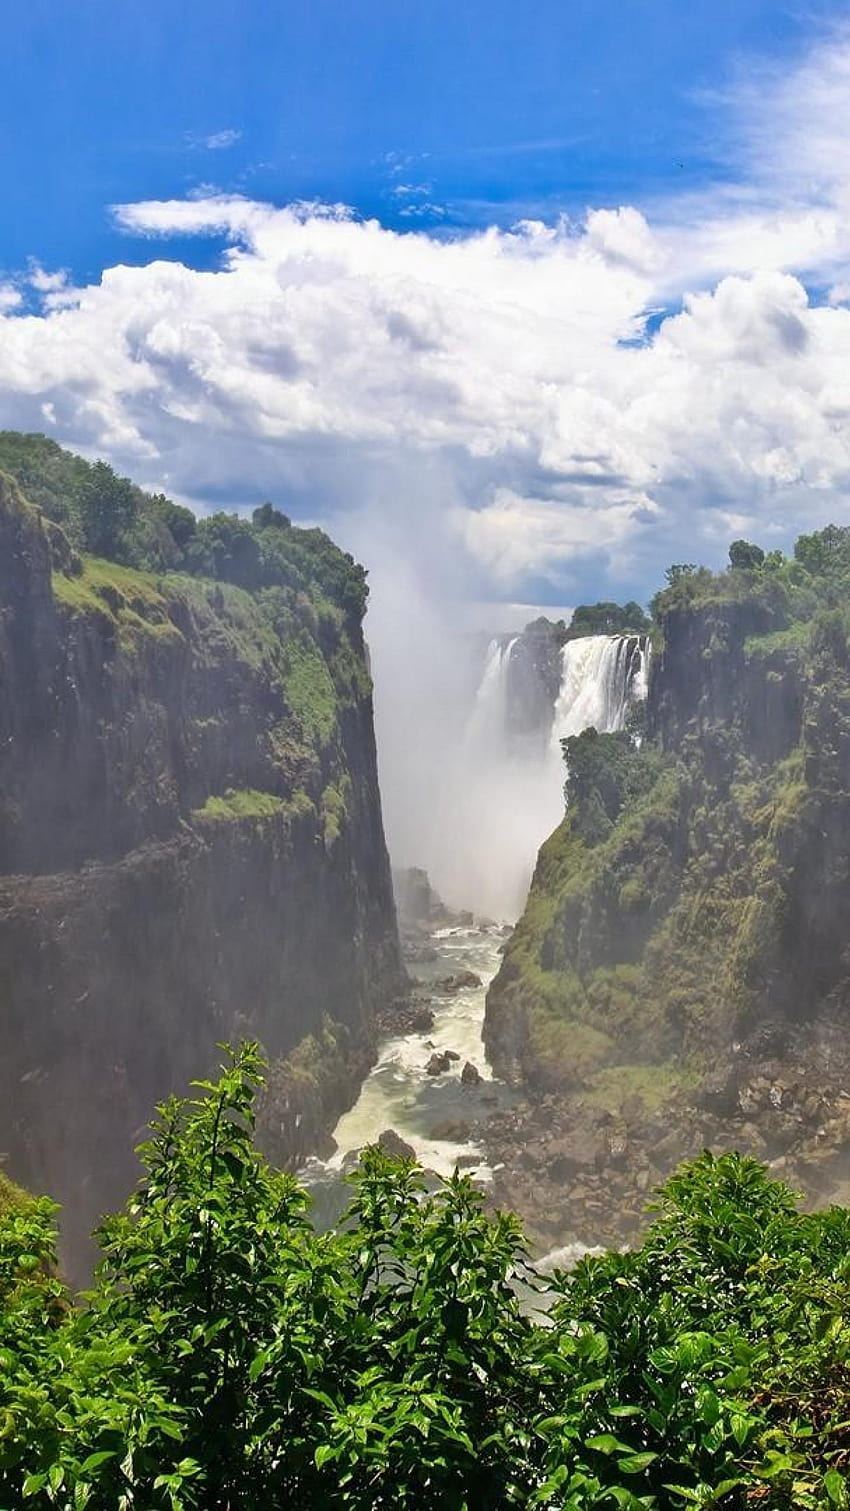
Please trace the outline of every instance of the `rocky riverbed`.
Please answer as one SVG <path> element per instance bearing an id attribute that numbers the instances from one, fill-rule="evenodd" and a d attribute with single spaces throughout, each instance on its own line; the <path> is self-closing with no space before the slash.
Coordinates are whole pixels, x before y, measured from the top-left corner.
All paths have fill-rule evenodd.
<path id="1" fill-rule="evenodd" d="M 632 1241 L 646 1224 L 651 1193 L 681 1161 L 707 1148 L 716 1153 L 733 1148 L 767 1163 L 773 1173 L 802 1194 L 809 1208 L 846 1200 L 850 1191 L 850 1044 L 839 1020 L 832 1019 L 798 1031 L 763 1029 L 751 1043 L 736 1045 L 711 1074 L 659 1104 L 634 1091 L 616 1105 L 600 1106 L 592 1089 L 569 1096 L 551 1094 L 494 1115 L 481 1133 L 493 1176 L 491 1195 L 495 1203 L 523 1216 L 535 1249 L 575 1243 L 615 1245 Z"/>

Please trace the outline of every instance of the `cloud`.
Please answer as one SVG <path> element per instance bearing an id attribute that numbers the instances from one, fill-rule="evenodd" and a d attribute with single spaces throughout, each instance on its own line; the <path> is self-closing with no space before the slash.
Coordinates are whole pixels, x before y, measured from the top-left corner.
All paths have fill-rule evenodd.
<path id="1" fill-rule="evenodd" d="M 417 714 L 447 703 L 440 686 L 457 691 L 456 718 L 469 689 L 457 675 L 455 649 L 434 649 L 469 601 L 506 602 L 566 601 L 649 592 L 670 560 L 721 560 L 733 534 L 786 546 L 800 530 L 847 517 L 850 471 L 850 171 L 844 147 L 850 125 L 850 32 L 820 39 L 793 70 L 740 79 L 723 100 L 731 171 L 726 183 L 650 205 L 594 208 L 581 220 L 538 221 L 454 236 L 390 230 L 337 205 L 269 205 L 231 194 L 121 205 L 114 216 L 127 233 L 159 244 L 147 265 L 108 267 L 96 284 L 70 290 L 61 274 L 31 271 L 29 284 L 44 300 L 41 314 L 30 314 L 13 283 L 0 288 L 0 424 L 41 429 L 203 509 L 279 499 L 295 517 L 323 521 L 371 566 L 380 718 L 400 735 L 384 737 L 390 807 L 409 813 L 402 777 Z M 169 237 L 218 237 L 224 248 L 219 268 L 198 272 L 169 256 Z M 414 205 L 426 196 L 406 157 L 391 153 L 386 168 Z M 439 765 L 438 753 L 422 742 L 420 766 Z"/>
<path id="2" fill-rule="evenodd" d="M 188 146 L 195 149 L 199 148 L 212 151 L 218 151 L 227 149 L 235 145 L 242 138 L 242 131 L 232 128 L 225 128 L 209 134 L 186 133 L 186 141 Z"/>

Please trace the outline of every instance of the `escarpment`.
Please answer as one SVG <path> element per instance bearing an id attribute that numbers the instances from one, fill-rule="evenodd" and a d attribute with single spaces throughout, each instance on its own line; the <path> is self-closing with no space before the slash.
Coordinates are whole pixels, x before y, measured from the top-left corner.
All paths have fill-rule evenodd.
<path id="1" fill-rule="evenodd" d="M 32 1189 L 49 1189 L 63 1204 L 66 1251 L 78 1269 L 85 1237 L 101 1212 L 121 1202 L 134 1178 L 133 1151 L 155 1100 L 178 1090 L 214 1060 L 216 1040 L 256 1036 L 274 1063 L 263 1131 L 267 1146 L 281 1162 L 308 1148 L 347 1102 L 372 1051 L 372 1014 L 399 989 L 401 966 L 376 771 L 371 691 L 356 594 L 333 590 L 359 571 L 316 532 L 292 532 L 292 564 L 277 583 L 251 591 L 227 582 L 173 574 L 155 575 L 75 553 L 60 529 L 27 504 L 10 477 L 0 479 L 0 1012 L 4 1032 L 0 1077 L 0 1147 L 14 1176 Z"/>
<path id="2" fill-rule="evenodd" d="M 727 1141 L 782 1162 L 806 1190 L 822 1193 L 850 1170 L 850 1126 L 842 1091 L 849 1069 L 850 955 L 850 661 L 845 590 L 835 579 L 810 577 L 793 563 L 771 573 L 705 574 L 660 596 L 643 740 L 587 734 L 575 746 L 565 819 L 541 850 L 528 902 L 488 996 L 485 1036 L 494 1066 L 546 1102 L 549 1126 L 592 1128 L 601 1117 L 594 1168 L 605 1173 L 607 1200 L 641 1172 L 644 1190 L 686 1153 Z M 665 1130 L 676 1134 L 656 1168 L 648 1154 Z M 642 1126 L 650 1114 L 660 1120 L 652 1132 Z"/>

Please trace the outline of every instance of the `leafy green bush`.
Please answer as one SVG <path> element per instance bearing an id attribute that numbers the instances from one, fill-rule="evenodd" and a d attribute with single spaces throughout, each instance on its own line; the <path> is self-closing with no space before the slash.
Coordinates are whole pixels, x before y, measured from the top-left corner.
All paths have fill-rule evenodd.
<path id="1" fill-rule="evenodd" d="M 568 774 L 565 789 L 566 804 L 572 813 L 575 830 L 587 844 L 594 845 L 603 841 L 611 831 L 622 811 L 652 788 L 661 770 L 661 758 L 655 749 L 639 743 L 629 730 L 601 734 L 592 727 L 561 741 Z"/>
<path id="2" fill-rule="evenodd" d="M 429 1194 L 415 1164 L 365 1150 L 347 1215 L 336 1232 L 315 1233 L 307 1217 L 308 1197 L 292 1177 L 271 1170 L 253 1147 L 254 1102 L 263 1072 L 256 1049 L 249 1044 L 190 1100 L 165 1103 L 142 1153 L 144 1177 L 123 1213 L 106 1221 L 99 1235 L 103 1258 L 93 1290 L 74 1308 L 55 1277 L 52 1203 L 16 1201 L 0 1213 L 0 1505 L 11 1507 L 218 1511 L 272 1507 L 447 1508 L 549 1507 L 569 1511 L 706 1506 L 779 1508 L 848 1506 L 850 1212 L 798 1215 L 791 1194 L 748 1159 L 706 1156 L 680 1170 L 660 1194 L 658 1217 L 640 1251 L 588 1258 L 549 1285 L 547 1326 L 519 1298 L 543 1286 L 529 1269 L 516 1219 L 487 1215 L 468 1178 L 457 1175 Z"/>

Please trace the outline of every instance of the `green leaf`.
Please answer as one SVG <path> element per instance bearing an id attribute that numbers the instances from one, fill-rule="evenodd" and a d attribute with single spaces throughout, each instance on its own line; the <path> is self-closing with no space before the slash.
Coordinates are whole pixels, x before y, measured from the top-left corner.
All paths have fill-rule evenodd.
<path id="1" fill-rule="evenodd" d="M 85 1475 L 89 1474 L 100 1467 L 105 1463 L 117 1456 L 115 1450 L 102 1450 L 90 1454 L 83 1462 L 80 1467 L 80 1472 Z"/>
<path id="2" fill-rule="evenodd" d="M 847 1504 L 847 1493 L 845 1477 L 835 1469 L 830 1469 L 824 1474 L 823 1484 L 829 1498 L 833 1505 L 844 1508 Z"/>
<path id="3" fill-rule="evenodd" d="M 643 1473 L 651 1464 L 657 1461 L 659 1456 L 656 1452 L 644 1451 L 623 1456 L 617 1460 L 617 1467 L 623 1472 L 629 1474 Z"/>

